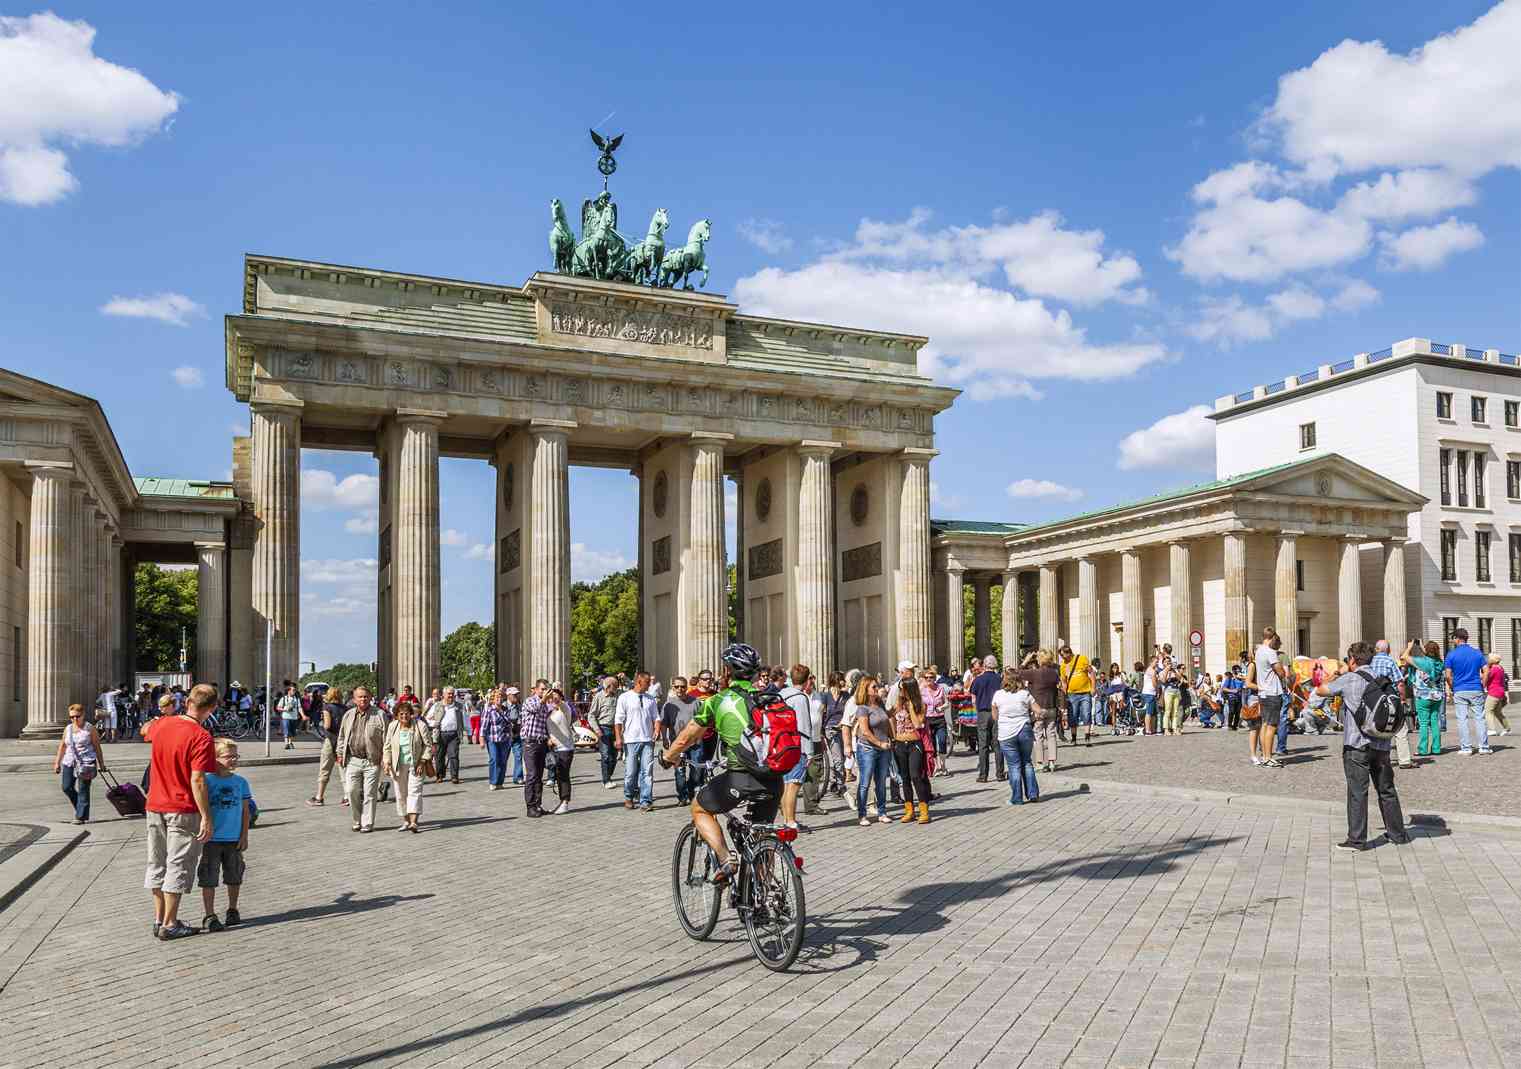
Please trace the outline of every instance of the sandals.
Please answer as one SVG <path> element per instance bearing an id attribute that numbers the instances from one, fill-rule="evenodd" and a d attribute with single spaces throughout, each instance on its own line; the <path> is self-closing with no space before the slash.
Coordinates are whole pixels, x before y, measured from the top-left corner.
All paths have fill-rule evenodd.
<path id="1" fill-rule="evenodd" d="M 712 885 L 719 886 L 727 884 L 737 875 L 738 867 L 737 863 L 732 857 L 714 872 L 709 881 Z"/>

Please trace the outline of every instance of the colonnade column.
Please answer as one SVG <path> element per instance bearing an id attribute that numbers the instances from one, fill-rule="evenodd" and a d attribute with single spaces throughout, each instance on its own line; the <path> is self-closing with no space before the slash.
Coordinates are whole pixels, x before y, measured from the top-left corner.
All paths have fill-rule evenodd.
<path id="1" fill-rule="evenodd" d="M 69 620 L 68 695 L 67 701 L 83 703 L 87 700 L 85 678 L 86 622 L 82 606 L 87 583 L 84 574 L 84 545 L 87 539 L 89 503 L 87 490 L 83 482 L 76 480 L 70 486 L 70 533 L 67 548 L 70 573 L 70 591 L 67 611 Z"/>
<path id="2" fill-rule="evenodd" d="M 392 593 L 395 657 L 394 678 L 399 685 L 411 683 L 421 695 L 439 683 L 440 609 L 440 524 L 438 428 L 446 413 L 399 408 L 396 419 L 399 435 L 396 506 L 392 540 Z"/>
<path id="3" fill-rule="evenodd" d="M 1389 539 L 1384 544 L 1383 605 L 1383 635 L 1395 650 L 1402 649 L 1411 636 L 1408 631 L 1405 577 L 1405 541 L 1400 539 Z"/>
<path id="4" fill-rule="evenodd" d="M 284 679 L 299 679 L 299 553 L 301 417 L 299 404 L 259 402 L 252 406 L 253 454 L 253 498 L 255 533 L 252 567 L 252 599 L 255 618 L 254 644 L 256 677 L 249 685 L 262 686 L 267 674 L 277 688 Z M 269 665 L 265 663 L 266 639 L 272 627 Z"/>
<path id="5" fill-rule="evenodd" d="M 964 611 L 964 569 L 960 567 L 948 567 L 946 575 L 946 621 L 947 631 L 946 654 L 946 669 L 954 668 L 963 669 L 967 663 L 965 644 Z"/>
<path id="6" fill-rule="evenodd" d="M 1274 626 L 1282 641 L 1281 652 L 1291 658 L 1301 652 L 1297 648 L 1298 624 L 1297 573 L 1297 531 L 1284 531 L 1278 535 L 1275 571 L 1275 601 Z"/>
<path id="7" fill-rule="evenodd" d="M 1357 537 L 1347 537 L 1342 541 L 1338 571 L 1338 628 L 1339 644 L 1336 652 L 1339 657 L 1355 642 L 1363 639 L 1361 593 L 1360 552 L 1361 539 Z"/>
<path id="8" fill-rule="evenodd" d="M 528 603 L 527 668 L 524 679 L 527 685 L 540 678 L 570 684 L 570 542 L 568 485 L 568 426 L 535 421 L 528 428 L 531 445 L 531 486 L 528 549 L 530 566 L 525 594 Z"/>
<path id="9" fill-rule="evenodd" d="M 1019 659 L 1019 594 L 1018 571 L 1005 571 L 1002 576 L 1003 590 L 1001 607 L 1002 647 L 1000 651 L 1001 663 L 1006 667 L 1018 665 Z"/>
<path id="10" fill-rule="evenodd" d="M 1077 633 L 1074 645 L 1095 664 L 1103 658 L 1099 645 L 1099 611 L 1097 587 L 1096 562 L 1091 557 L 1082 557 L 1077 560 L 1079 588 Z"/>
<path id="11" fill-rule="evenodd" d="M 726 584 L 724 494 L 724 444 L 731 436 L 696 433 L 692 437 L 692 467 L 687 560 L 683 565 L 681 581 L 687 596 L 688 633 L 681 637 L 686 648 L 680 665 L 717 666 L 728 636 Z M 806 639 L 806 628 L 817 591 L 802 584 L 811 580 L 806 541 L 808 515 L 807 464 L 805 457 L 805 482 L 802 502 L 804 543 L 800 547 L 800 634 Z M 829 586 L 826 580 L 826 601 L 832 618 L 832 598 L 827 596 Z M 827 575 L 829 560 L 825 544 L 823 566 Z M 827 481 L 828 460 L 823 462 Z"/>
<path id="12" fill-rule="evenodd" d="M 1039 569 L 1038 606 L 1038 627 L 1040 648 L 1054 650 L 1059 638 L 1059 616 L 1057 570 L 1058 566 L 1054 564 L 1042 564 Z"/>
<path id="13" fill-rule="evenodd" d="M 97 536 L 98 512 L 91 501 L 86 496 L 80 519 L 78 552 L 80 561 L 75 600 L 75 609 L 79 623 L 80 652 L 75 700 L 83 703 L 88 713 L 93 710 L 95 697 L 102 691 L 97 677 L 100 621 L 94 605 L 97 590 L 95 581 L 96 577 L 99 541 Z"/>
<path id="14" fill-rule="evenodd" d="M 1252 648 L 1248 635 L 1247 620 L 1246 537 L 1242 532 L 1227 532 L 1223 538 L 1224 576 L 1224 616 L 1226 651 L 1227 660 L 1232 663 L 1240 652 Z"/>
<path id="15" fill-rule="evenodd" d="M 797 581 L 796 585 L 799 661 L 811 668 L 822 687 L 833 670 L 835 651 L 835 594 L 834 559 L 832 550 L 834 493 L 830 461 L 838 443 L 804 441 L 800 447 L 800 483 Z M 722 532 L 722 471 L 715 476 L 718 480 L 720 536 Z M 716 658 L 695 663 L 716 663 Z"/>
<path id="16" fill-rule="evenodd" d="M 71 482 L 74 473 L 69 466 L 31 466 L 32 481 L 28 540 L 27 717 L 22 738 L 56 738 L 62 733 L 72 688 L 69 660 L 73 579 L 70 543 L 74 535 Z"/>
<path id="17" fill-rule="evenodd" d="M 974 656 L 983 657 L 991 652 L 991 616 L 990 593 L 991 576 L 984 573 L 978 573 L 973 576 L 974 600 Z"/>
<path id="18" fill-rule="evenodd" d="M 1147 659 L 1145 645 L 1145 611 L 1141 585 L 1141 553 L 1133 549 L 1121 552 L 1121 565 L 1123 618 L 1122 645 L 1122 669 L 1129 672 L 1138 661 L 1144 663 Z"/>
<path id="19" fill-rule="evenodd" d="M 89 610 L 95 618 L 95 644 L 92 650 L 93 680 L 94 695 L 90 696 L 92 707 L 95 696 L 111 687 L 114 676 L 110 659 L 111 627 L 109 585 L 111 536 L 109 514 L 96 508 L 92 538 L 95 543 L 95 565 L 89 574 L 92 586 Z"/>
<path id="20" fill-rule="evenodd" d="M 219 542 L 197 542 L 196 546 L 198 566 L 197 621 L 197 653 L 195 667 L 195 681 L 215 684 L 224 693 L 229 682 L 226 676 L 226 634 L 227 616 L 225 546 Z"/>
<path id="21" fill-rule="evenodd" d="M 933 660 L 933 617 L 930 585 L 929 506 L 929 461 L 936 454 L 933 450 L 910 448 L 902 452 L 903 479 L 899 505 L 899 580 L 896 593 L 898 657 L 918 665 L 927 665 Z"/>
<path id="22" fill-rule="evenodd" d="M 1188 637 L 1192 627 L 1191 582 L 1191 552 L 1189 544 L 1183 541 L 1169 542 L 1170 617 L 1171 643 L 1178 658 L 1186 661 L 1188 657 Z"/>

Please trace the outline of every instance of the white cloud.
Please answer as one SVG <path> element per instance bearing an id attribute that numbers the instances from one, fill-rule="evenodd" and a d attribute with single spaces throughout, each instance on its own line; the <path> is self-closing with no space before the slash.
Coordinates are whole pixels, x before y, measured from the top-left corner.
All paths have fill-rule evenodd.
<path id="1" fill-rule="evenodd" d="M 965 503 L 965 499 L 960 494 L 948 493 L 943 491 L 937 481 L 931 480 L 929 490 L 930 503 L 932 507 L 943 509 L 958 509 Z"/>
<path id="2" fill-rule="evenodd" d="M 1429 270 L 1438 267 L 1453 255 L 1479 247 L 1484 243 L 1484 236 L 1477 226 L 1451 217 L 1441 223 L 1408 229 L 1399 233 L 1380 233 L 1381 265 L 1393 270 Z"/>
<path id="3" fill-rule="evenodd" d="M 1362 280 L 1352 279 L 1329 295 L 1318 293 L 1299 283 L 1268 295 L 1260 305 L 1249 302 L 1238 293 L 1223 297 L 1204 297 L 1198 303 L 1194 319 L 1182 327 L 1185 332 L 1198 340 L 1215 343 L 1222 348 L 1229 348 L 1235 344 L 1269 339 L 1285 326 L 1297 321 L 1319 319 L 1330 309 L 1352 311 L 1380 300 L 1379 291 Z"/>
<path id="4" fill-rule="evenodd" d="M 79 186 L 69 171 L 67 157 L 56 145 L 129 145 L 161 129 L 179 107 L 179 97 L 159 89 L 140 73 L 98 57 L 93 52 L 95 29 L 83 21 L 66 21 L 49 12 L 23 17 L 0 17 L 0 199 L 29 206 L 57 202 Z"/>
<path id="5" fill-rule="evenodd" d="M 1119 442 L 1119 467 L 1124 470 L 1165 467 L 1172 468 L 1211 469 L 1214 465 L 1214 424 L 1206 418 L 1212 409 L 1201 403 L 1181 412 L 1162 417 L 1148 427 L 1131 433 Z"/>
<path id="6" fill-rule="evenodd" d="M 303 583 L 322 584 L 351 587 L 369 584 L 372 588 L 376 578 L 377 560 L 372 558 L 356 558 L 352 559 L 331 558 L 327 559 L 302 559 L 301 564 L 301 578 Z"/>
<path id="7" fill-rule="evenodd" d="M 165 292 L 154 295 L 139 297 L 114 296 L 99 309 L 103 314 L 111 316 L 150 319 L 176 326 L 187 326 L 190 318 L 201 317 L 206 314 L 203 306 L 184 295 L 171 292 Z"/>
<path id="8" fill-rule="evenodd" d="M 1330 304 L 1338 310 L 1351 311 L 1376 303 L 1381 299 L 1381 293 L 1376 288 L 1361 280 L 1354 279 L 1344 284 L 1338 292 L 1330 298 Z"/>
<path id="9" fill-rule="evenodd" d="M 494 545 L 482 543 L 473 543 L 465 554 L 465 558 L 471 560 L 494 561 L 495 557 Z"/>
<path id="10" fill-rule="evenodd" d="M 1025 499 L 1049 498 L 1067 501 L 1076 501 L 1084 495 L 1082 490 L 1068 487 L 1050 480 L 1037 480 L 1025 478 L 1010 483 L 1006 488 L 1007 495 L 1012 498 Z"/>
<path id="11" fill-rule="evenodd" d="M 1267 299 L 1267 305 L 1285 322 L 1297 320 L 1318 318 L 1325 312 L 1326 302 L 1323 298 L 1302 286 L 1297 285 L 1270 295 Z"/>
<path id="12" fill-rule="evenodd" d="M 633 563 L 620 553 L 590 549 L 583 543 L 571 543 L 571 581 L 594 582 L 609 574 L 631 568 Z"/>
<path id="13" fill-rule="evenodd" d="M 344 531 L 355 534 L 375 534 L 378 530 L 378 509 L 370 509 L 344 521 Z"/>
<path id="14" fill-rule="evenodd" d="M 782 224 L 774 220 L 749 218 L 738 223 L 736 230 L 740 237 L 767 254 L 776 255 L 790 250 L 794 244 L 792 238 L 785 234 Z"/>
<path id="15" fill-rule="evenodd" d="M 1477 200 L 1477 192 L 1469 181 L 1443 169 L 1424 168 L 1382 174 L 1377 181 L 1360 183 L 1343 193 L 1340 203 L 1345 210 L 1366 219 L 1388 221 L 1431 216 L 1455 207 L 1471 205 Z"/>
<path id="16" fill-rule="evenodd" d="M 182 388 L 189 389 L 198 388 L 204 385 L 204 377 L 201 369 L 186 365 L 174 368 L 171 372 L 171 376 L 175 383 Z"/>
<path id="17" fill-rule="evenodd" d="M 335 509 L 373 510 L 378 507 L 379 480 L 377 476 L 359 473 L 349 475 L 340 480 L 330 471 L 314 468 L 303 468 L 301 474 L 301 500 L 303 506 L 320 510 Z"/>
<path id="18" fill-rule="evenodd" d="M 440 545 L 451 547 L 469 545 L 470 539 L 465 533 L 452 528 L 440 531 Z"/>

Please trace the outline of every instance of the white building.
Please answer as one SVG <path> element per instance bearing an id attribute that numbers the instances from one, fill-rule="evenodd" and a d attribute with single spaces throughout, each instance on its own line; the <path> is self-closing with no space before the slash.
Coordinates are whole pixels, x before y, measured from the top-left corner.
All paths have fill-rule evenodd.
<path id="1" fill-rule="evenodd" d="M 1217 475 L 1222 478 L 1309 456 L 1336 453 L 1423 496 L 1427 504 L 1409 514 L 1409 540 L 1405 555 L 1408 637 L 1443 640 L 1461 625 L 1483 649 L 1503 655 L 1513 681 L 1521 677 L 1521 360 L 1516 355 L 1416 338 L 1215 401 Z M 1385 631 L 1377 602 L 1365 587 L 1363 617 L 1369 637 Z M 1364 546 L 1365 558 L 1379 551 Z"/>

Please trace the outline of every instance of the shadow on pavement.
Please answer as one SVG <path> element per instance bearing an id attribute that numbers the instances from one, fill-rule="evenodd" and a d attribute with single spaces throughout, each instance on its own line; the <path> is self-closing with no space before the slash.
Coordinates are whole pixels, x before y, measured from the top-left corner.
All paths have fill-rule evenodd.
<path id="1" fill-rule="evenodd" d="M 345 892 L 331 903 L 249 918 L 241 923 L 243 929 L 361 913 L 386 908 L 405 902 L 429 899 L 435 896 L 431 893 L 412 895 L 387 894 L 365 899 L 356 899 L 353 892 Z"/>

